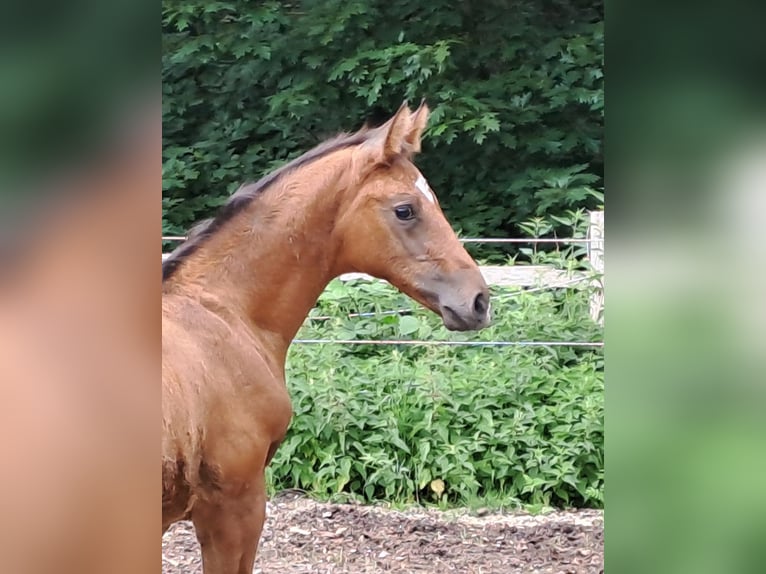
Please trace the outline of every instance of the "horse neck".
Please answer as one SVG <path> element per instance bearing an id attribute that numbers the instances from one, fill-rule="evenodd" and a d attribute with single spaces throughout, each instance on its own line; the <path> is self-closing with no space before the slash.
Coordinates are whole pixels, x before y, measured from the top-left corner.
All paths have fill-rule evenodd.
<path id="1" fill-rule="evenodd" d="M 344 270 L 337 268 L 338 239 L 333 236 L 333 225 L 338 211 L 347 197 L 348 182 L 342 182 L 343 166 L 336 160 L 334 166 L 325 165 L 332 160 L 327 158 L 322 164 L 304 166 L 298 173 L 286 175 L 283 182 L 272 189 L 267 189 L 233 220 L 204 243 L 195 258 L 177 273 L 185 291 L 192 289 L 228 309 L 232 309 L 272 344 L 274 352 L 282 359 L 286 354 L 287 348 L 327 284 Z"/>

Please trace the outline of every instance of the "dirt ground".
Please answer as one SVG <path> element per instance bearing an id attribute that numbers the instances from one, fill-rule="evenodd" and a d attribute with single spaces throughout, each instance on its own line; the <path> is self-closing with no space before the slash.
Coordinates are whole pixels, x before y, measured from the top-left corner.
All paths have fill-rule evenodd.
<path id="1" fill-rule="evenodd" d="M 267 519 L 254 572 L 258 574 L 368 574 L 382 572 L 412 573 L 513 574 L 570 574 L 603 573 L 603 514 L 599 511 L 558 512 L 544 515 L 449 512 L 422 509 L 402 511 L 370 506 L 320 503 L 294 495 L 286 495 L 269 502 Z M 199 550 L 190 522 L 173 525 L 163 538 L 163 574 L 198 574 L 202 571 Z"/>

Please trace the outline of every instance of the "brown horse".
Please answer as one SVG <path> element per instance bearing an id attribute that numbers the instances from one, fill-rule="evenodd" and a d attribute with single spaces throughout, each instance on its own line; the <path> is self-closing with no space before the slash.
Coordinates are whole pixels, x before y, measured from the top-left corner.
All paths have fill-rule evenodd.
<path id="1" fill-rule="evenodd" d="M 260 181 L 237 191 L 216 218 L 204 224 L 163 263 L 163 533 L 175 521 L 191 518 L 201 545 L 204 574 L 251 574 L 264 519 L 266 496 L 264 471 L 286 433 L 291 417 L 291 405 L 285 384 L 285 358 L 291 341 L 328 282 L 342 273 L 358 271 L 384 279 L 440 316 L 448 329 L 477 330 L 490 324 L 488 290 L 477 265 L 462 247 L 423 176 L 410 160 L 419 150 L 429 111 L 424 103 L 413 113 L 404 103 L 395 116 L 382 126 L 331 139 Z"/>

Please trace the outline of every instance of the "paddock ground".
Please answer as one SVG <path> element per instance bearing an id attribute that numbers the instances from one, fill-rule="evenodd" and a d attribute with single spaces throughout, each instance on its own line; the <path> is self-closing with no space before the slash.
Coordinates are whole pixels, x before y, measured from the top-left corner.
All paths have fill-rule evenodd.
<path id="1" fill-rule="evenodd" d="M 320 503 L 295 495 L 283 495 L 269 502 L 268 517 L 255 566 L 254 574 L 369 574 L 381 572 L 413 573 L 510 574 L 603 574 L 603 513 L 592 510 L 553 513 L 542 515 L 453 512 L 420 509 L 403 511 L 371 506 Z M 163 574 L 201 574 L 199 549 L 190 523 L 182 522 L 173 526 L 163 537 Z"/>

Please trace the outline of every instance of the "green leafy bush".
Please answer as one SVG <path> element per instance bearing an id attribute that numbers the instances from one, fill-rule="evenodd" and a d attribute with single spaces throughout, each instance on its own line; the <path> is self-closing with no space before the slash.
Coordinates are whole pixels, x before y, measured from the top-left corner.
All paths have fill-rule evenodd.
<path id="1" fill-rule="evenodd" d="M 299 488 L 321 497 L 349 497 L 367 501 L 378 500 L 401 503 L 438 502 L 444 505 L 547 505 L 571 507 L 601 507 L 603 500 L 603 350 L 597 347 L 479 347 L 294 344 L 289 354 L 288 382 L 295 413 L 289 433 L 268 471 L 273 489 Z M 588 288 L 529 291 L 493 289 L 493 326 L 479 333 L 448 333 L 436 316 L 417 307 L 411 314 L 349 318 L 347 314 L 414 308 L 414 303 L 383 282 L 334 283 L 328 287 L 298 337 L 305 339 L 416 339 L 466 341 L 563 341 L 590 342 L 602 340 L 602 329 L 588 317 Z"/>
<path id="2" fill-rule="evenodd" d="M 236 186 L 259 177 L 335 133 L 360 127 L 364 120 L 381 121 L 407 97 L 414 105 L 424 96 L 433 108 L 423 154 L 417 159 L 451 220 L 467 236 L 518 236 L 518 223 L 535 216 L 563 213 L 566 209 L 591 208 L 599 201 L 591 193 L 602 186 L 603 76 L 603 5 L 579 0 L 490 0 L 479 2 L 353 0 L 234 2 L 205 0 L 163 1 L 163 231 L 170 234 L 183 233 L 196 220 L 207 217 Z M 484 257 L 502 252 L 476 249 Z"/>

